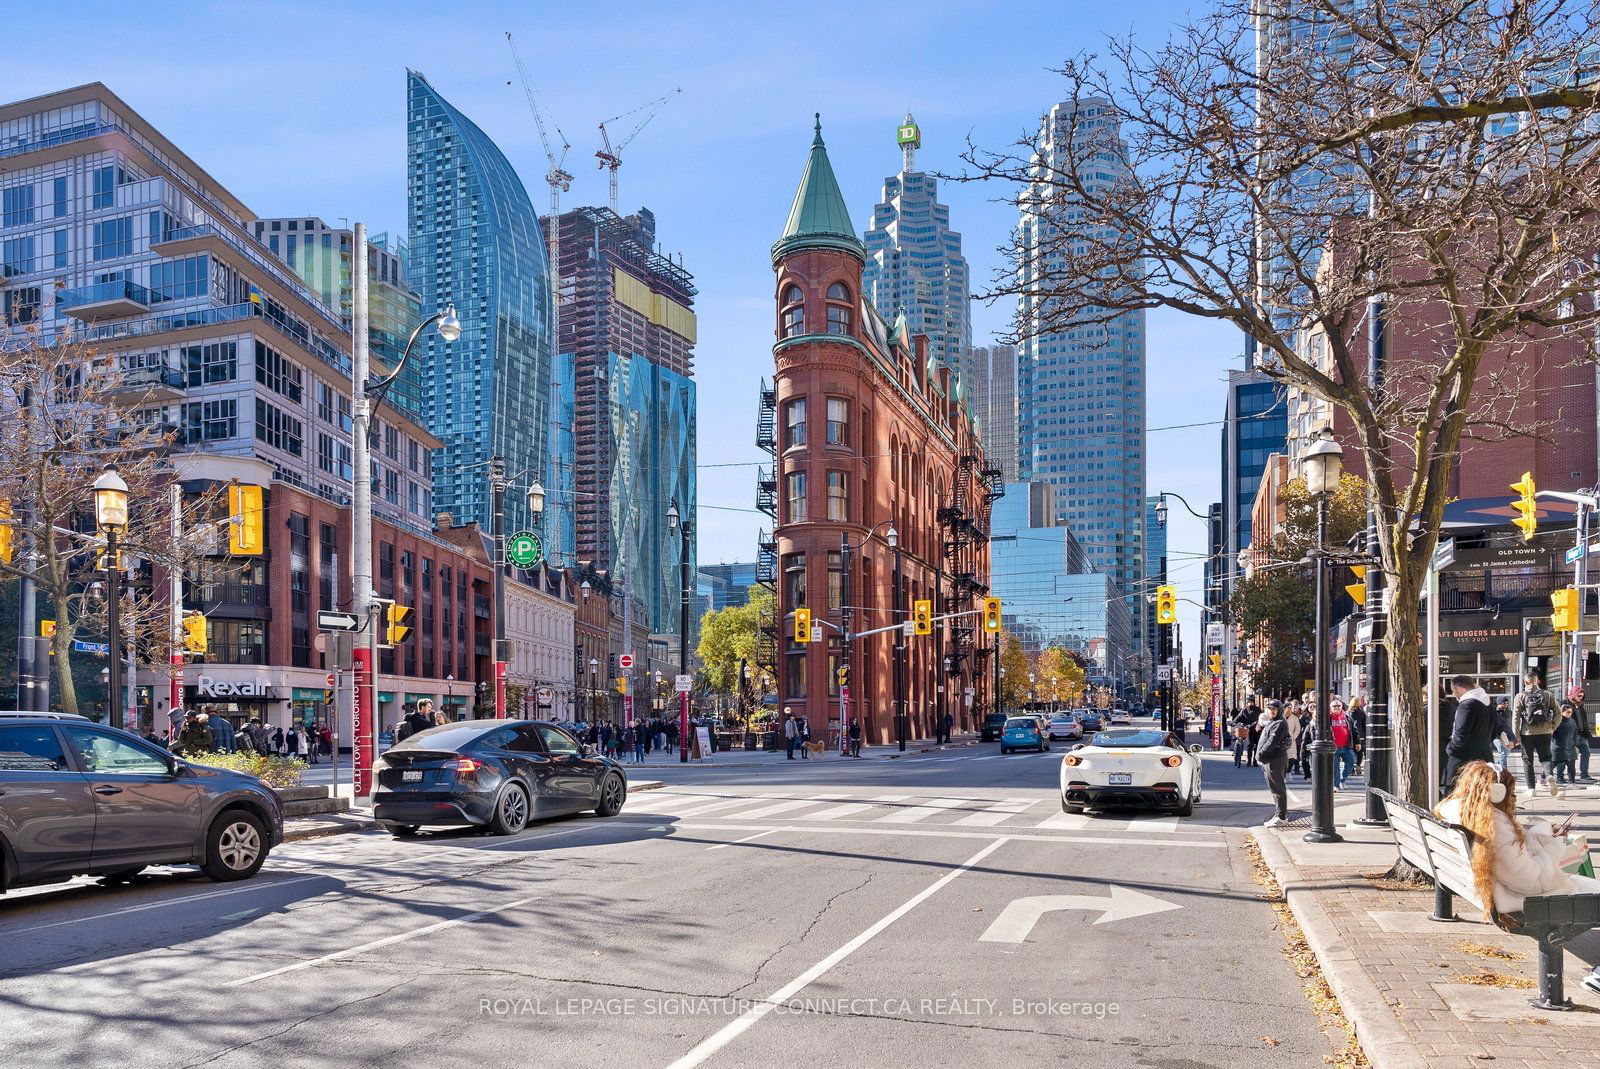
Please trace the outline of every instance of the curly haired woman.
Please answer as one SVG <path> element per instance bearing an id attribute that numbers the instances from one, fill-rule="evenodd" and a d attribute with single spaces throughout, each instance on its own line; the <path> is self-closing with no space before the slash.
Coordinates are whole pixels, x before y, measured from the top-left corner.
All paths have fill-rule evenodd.
<path id="1" fill-rule="evenodd" d="M 1504 927 L 1516 927 L 1518 920 L 1504 915 L 1521 913 L 1525 897 L 1557 893 L 1600 893 L 1600 881 L 1566 873 L 1560 863 L 1568 848 L 1563 836 L 1542 819 L 1523 824 L 1515 816 L 1515 777 L 1480 760 L 1462 766 L 1451 794 L 1439 803 L 1435 815 L 1466 830 L 1471 840 L 1474 883 L 1490 920 Z"/>

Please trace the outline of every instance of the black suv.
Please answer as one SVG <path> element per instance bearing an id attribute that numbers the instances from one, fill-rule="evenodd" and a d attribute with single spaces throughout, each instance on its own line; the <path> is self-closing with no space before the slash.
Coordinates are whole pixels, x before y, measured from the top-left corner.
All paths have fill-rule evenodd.
<path id="1" fill-rule="evenodd" d="M 283 835 L 283 811 L 276 793 L 249 774 L 191 764 L 129 732 L 65 714 L 0 712 L 0 892 L 25 885 L 60 882 L 80 875 L 99 875 L 112 882 L 128 879 L 149 864 L 196 864 L 213 880 L 237 880 L 254 876 Z"/>
<path id="2" fill-rule="evenodd" d="M 999 712 L 991 712 L 985 716 L 980 733 L 980 740 L 986 742 L 1000 739 L 1007 719 L 1007 714 Z"/>

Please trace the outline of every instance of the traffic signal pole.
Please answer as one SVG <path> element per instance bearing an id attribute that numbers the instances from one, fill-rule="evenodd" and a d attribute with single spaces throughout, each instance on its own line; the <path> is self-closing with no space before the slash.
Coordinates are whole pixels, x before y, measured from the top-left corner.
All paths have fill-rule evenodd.
<path id="1" fill-rule="evenodd" d="M 352 707 L 353 792 L 356 799 L 370 798 L 372 791 L 372 769 L 375 747 L 377 621 L 374 615 L 372 549 L 372 512 L 369 446 L 371 404 L 367 389 L 369 370 L 369 318 L 366 227 L 361 221 L 354 224 L 352 287 L 352 372 L 353 416 L 352 526 L 352 610 L 361 621 L 353 642 L 354 696 Z M 339 759 L 336 721 L 332 757 L 336 768 Z"/>

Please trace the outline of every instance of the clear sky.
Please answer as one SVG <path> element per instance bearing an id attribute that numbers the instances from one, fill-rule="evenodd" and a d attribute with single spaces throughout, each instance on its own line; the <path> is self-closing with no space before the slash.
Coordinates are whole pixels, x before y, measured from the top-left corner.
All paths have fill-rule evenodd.
<path id="1" fill-rule="evenodd" d="M 884 177 L 899 169 L 894 126 L 909 108 L 923 129 L 922 170 L 956 171 L 964 141 L 1002 147 L 1030 128 L 1063 91 L 1052 66 L 1116 33 L 1165 38 L 1192 5 L 1167 0 L 962 2 L 659 2 L 289 3 L 251 3 L 13 5 L 7 16 L 0 100 L 15 100 L 94 80 L 102 80 L 259 214 L 364 220 L 372 231 L 406 230 L 404 69 L 413 67 L 491 136 L 519 169 L 538 212 L 547 210 L 546 164 L 503 33 L 513 31 L 545 108 L 572 144 L 566 163 L 577 179 L 562 205 L 605 204 L 607 185 L 596 165 L 597 123 L 680 87 L 682 91 L 623 153 L 619 208 L 625 214 L 643 204 L 656 212 L 662 251 L 681 256 L 699 285 L 700 561 L 753 560 L 755 533 L 767 518 L 753 511 L 757 385 L 772 372 L 773 308 L 769 248 L 780 232 L 809 148 L 813 112 L 821 111 L 828 148 L 858 231 L 866 225 Z M 1217 496 L 1226 368 L 1241 365 L 1242 343 L 1233 329 L 1154 312 L 1149 318 L 1149 488 L 1181 493 L 1202 512 Z M 941 187 L 979 288 L 994 276 L 1013 215 L 990 187 L 946 183 Z M 1174 503 L 1169 540 L 1172 572 L 1182 595 L 1201 600 L 1205 528 Z M 981 345 L 1006 324 L 1009 306 L 974 306 L 974 342 Z M 1190 660 L 1200 648 L 1196 609 L 1185 605 L 1183 642 Z"/>

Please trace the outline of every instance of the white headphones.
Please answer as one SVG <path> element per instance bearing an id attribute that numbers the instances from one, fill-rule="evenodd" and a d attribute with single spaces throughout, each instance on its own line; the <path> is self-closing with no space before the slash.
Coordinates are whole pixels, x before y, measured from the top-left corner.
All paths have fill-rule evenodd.
<path id="1" fill-rule="evenodd" d="M 1490 795 L 1492 803 L 1499 805 L 1503 803 L 1507 796 L 1507 788 L 1505 784 L 1497 780 L 1492 785 L 1490 789 Z"/>

